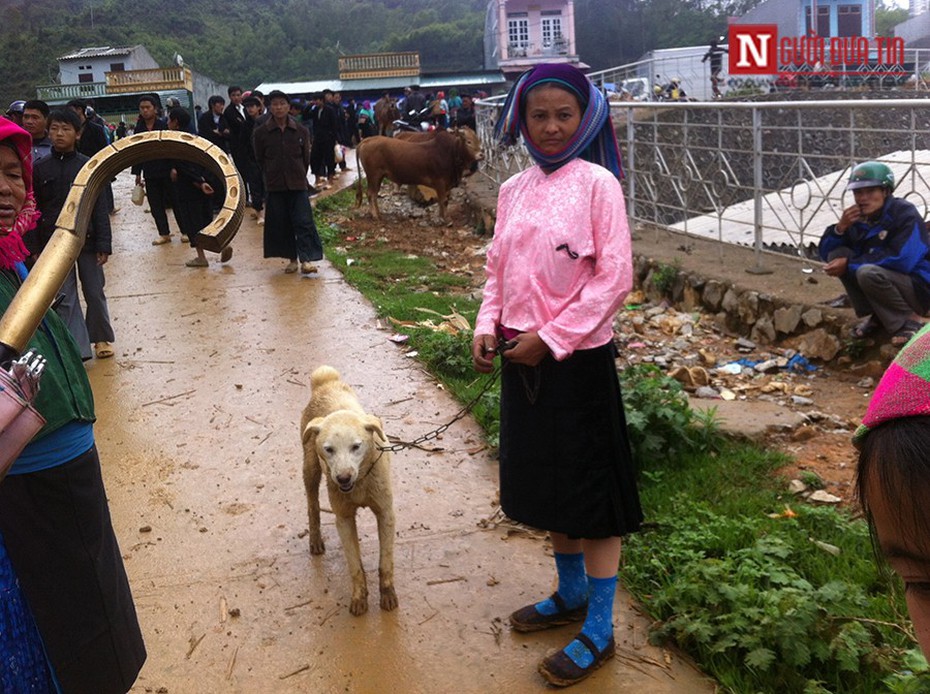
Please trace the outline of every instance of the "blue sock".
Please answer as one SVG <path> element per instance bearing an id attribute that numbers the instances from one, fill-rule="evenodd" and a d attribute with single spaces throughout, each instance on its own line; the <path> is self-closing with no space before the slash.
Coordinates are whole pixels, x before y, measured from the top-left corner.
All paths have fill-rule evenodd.
<path id="1" fill-rule="evenodd" d="M 587 615 L 581 631 L 595 644 L 599 651 L 603 650 L 613 636 L 613 626 L 612 621 L 614 600 L 617 581 L 617 577 L 603 578 L 586 577 L 589 585 Z M 582 668 L 586 668 L 594 661 L 594 657 L 585 645 L 576 639 L 566 646 L 564 651 L 575 664 Z"/>
<path id="2" fill-rule="evenodd" d="M 559 582 L 557 591 L 568 609 L 573 609 L 582 605 L 586 601 L 588 594 L 588 584 L 585 570 L 583 553 L 569 554 L 555 553 L 555 558 Z M 547 598 L 534 606 L 541 615 L 555 615 L 559 610 L 556 604 L 551 598 Z"/>

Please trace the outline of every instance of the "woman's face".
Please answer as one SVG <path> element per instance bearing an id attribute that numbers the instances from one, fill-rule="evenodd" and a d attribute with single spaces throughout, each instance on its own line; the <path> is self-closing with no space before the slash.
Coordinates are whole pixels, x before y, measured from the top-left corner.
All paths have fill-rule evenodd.
<path id="1" fill-rule="evenodd" d="M 581 107 L 574 94 L 555 86 L 545 84 L 531 90 L 527 95 L 526 112 L 526 125 L 530 140 L 544 154 L 552 155 L 564 150 L 567 144 L 578 128 L 581 120 Z"/>
<path id="2" fill-rule="evenodd" d="M 880 485 L 873 479 L 868 486 L 869 504 L 875 531 L 881 551 L 891 567 L 901 578 L 905 585 L 905 595 L 908 609 L 920 647 L 925 655 L 930 655 L 930 539 L 921 536 L 921 529 L 913 527 L 915 518 L 914 509 L 908 507 L 917 502 L 888 499 L 884 496 Z"/>
<path id="3" fill-rule="evenodd" d="M 0 145 L 0 235 L 6 235 L 11 229 L 24 203 L 26 196 L 26 185 L 23 176 L 22 164 L 17 154 L 10 148 L 4 145 Z"/>

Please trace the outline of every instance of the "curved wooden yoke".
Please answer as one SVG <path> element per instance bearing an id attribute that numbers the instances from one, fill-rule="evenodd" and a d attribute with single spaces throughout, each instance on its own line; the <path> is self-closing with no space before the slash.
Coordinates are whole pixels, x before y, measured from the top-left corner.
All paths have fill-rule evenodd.
<path id="1" fill-rule="evenodd" d="M 197 245 L 208 251 L 219 252 L 232 241 L 240 226 L 244 210 L 241 180 L 230 156 L 220 148 L 199 136 L 177 131 L 157 131 L 137 134 L 121 139 L 97 153 L 79 171 L 56 223 L 56 230 L 29 275 L 0 320 L 0 363 L 22 353 L 57 294 L 83 247 L 87 228 L 96 200 L 103 189 L 116 174 L 131 166 L 155 159 L 173 159 L 193 162 L 211 170 L 225 184 L 226 194 L 222 209 L 212 223 L 200 232 Z"/>

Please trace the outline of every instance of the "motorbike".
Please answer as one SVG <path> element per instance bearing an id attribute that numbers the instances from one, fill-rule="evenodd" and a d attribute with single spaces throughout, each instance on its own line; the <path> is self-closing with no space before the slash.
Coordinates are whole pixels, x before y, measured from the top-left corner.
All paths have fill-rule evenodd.
<path id="1" fill-rule="evenodd" d="M 670 102 L 691 101 L 681 85 L 681 78 L 677 77 L 672 78 L 666 82 L 657 74 L 653 88 L 653 97 L 655 101 L 666 102 Z"/>
<path id="2" fill-rule="evenodd" d="M 404 118 L 397 119 L 393 121 L 394 131 L 418 132 L 428 132 L 434 130 L 435 126 L 430 121 L 431 110 L 429 106 L 418 111 L 410 110 Z"/>

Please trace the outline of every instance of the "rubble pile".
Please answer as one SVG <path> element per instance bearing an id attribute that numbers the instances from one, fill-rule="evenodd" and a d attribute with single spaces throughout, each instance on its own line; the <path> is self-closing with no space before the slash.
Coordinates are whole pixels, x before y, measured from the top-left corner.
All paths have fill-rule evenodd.
<path id="1" fill-rule="evenodd" d="M 759 345 L 750 339 L 729 335 L 712 316 L 698 312 L 680 312 L 666 302 L 646 303 L 643 292 L 634 292 L 628 297 L 625 309 L 619 312 L 615 321 L 615 342 L 619 349 L 621 366 L 643 363 L 655 365 L 664 373 L 678 381 L 692 397 L 730 401 L 767 401 L 802 413 L 805 426 L 833 433 L 852 432 L 857 422 L 846 417 L 820 411 L 814 398 L 817 379 L 829 378 L 829 374 L 798 349 Z M 855 384 L 864 393 L 871 391 L 877 381 L 874 377 L 865 375 Z"/>

